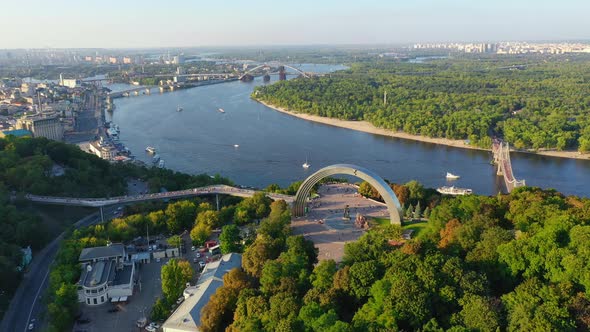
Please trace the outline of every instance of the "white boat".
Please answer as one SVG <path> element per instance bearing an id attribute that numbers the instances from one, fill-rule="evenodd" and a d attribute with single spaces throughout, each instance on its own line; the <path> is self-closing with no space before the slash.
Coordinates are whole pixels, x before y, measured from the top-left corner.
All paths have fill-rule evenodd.
<path id="1" fill-rule="evenodd" d="M 234 148 L 239 148 L 239 144 L 234 144 Z"/>
<path id="2" fill-rule="evenodd" d="M 179 106 L 177 108 L 177 112 L 179 112 L 183 111 L 183 108 Z"/>
<path id="3" fill-rule="evenodd" d="M 165 166 L 165 161 L 162 159 L 160 159 L 158 164 L 158 168 L 164 168 Z"/>
<path id="4" fill-rule="evenodd" d="M 455 175 L 451 173 L 447 172 L 446 174 L 446 178 L 449 180 L 453 180 L 461 178 L 460 177 L 459 175 Z"/>
<path id="5" fill-rule="evenodd" d="M 308 163 L 307 157 L 306 156 L 306 160 L 304 164 L 302 164 L 302 167 L 306 169 L 307 169 L 312 165 Z"/>
<path id="6" fill-rule="evenodd" d="M 226 113 L 225 112 L 222 108 L 218 108 L 218 112 L 222 113 Z"/>
<path id="7" fill-rule="evenodd" d="M 145 149 L 148 153 L 153 154 L 157 151 L 156 150 L 154 147 L 148 146 L 149 147 L 145 147 L 147 148 Z"/>
<path id="8" fill-rule="evenodd" d="M 160 156 L 157 154 L 153 156 L 152 161 L 154 164 L 159 162 L 160 160 Z"/>
<path id="9" fill-rule="evenodd" d="M 452 186 L 451 187 L 445 186 L 437 188 L 437 191 L 442 194 L 449 195 L 457 196 L 458 195 L 468 195 L 472 194 L 472 189 L 464 188 L 460 188 Z"/>

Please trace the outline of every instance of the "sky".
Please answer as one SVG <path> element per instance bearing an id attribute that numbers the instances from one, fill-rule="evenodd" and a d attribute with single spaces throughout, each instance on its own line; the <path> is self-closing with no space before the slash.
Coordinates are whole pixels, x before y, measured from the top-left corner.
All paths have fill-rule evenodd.
<path id="1" fill-rule="evenodd" d="M 343 44 L 392 44 L 422 42 L 465 41 L 487 41 L 590 40 L 590 0 L 314 0 L 283 1 L 279 0 L 139 0 L 2 0 L 0 23 L 0 48 L 117 48 L 286 45 Z"/>

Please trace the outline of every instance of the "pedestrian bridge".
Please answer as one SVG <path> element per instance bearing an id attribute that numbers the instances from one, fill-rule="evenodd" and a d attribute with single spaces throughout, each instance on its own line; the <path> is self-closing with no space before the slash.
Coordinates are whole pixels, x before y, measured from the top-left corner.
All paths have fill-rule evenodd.
<path id="1" fill-rule="evenodd" d="M 224 185 L 213 185 L 183 190 L 149 194 L 130 196 L 132 195 L 107 198 L 83 198 L 65 197 L 26 195 L 25 198 L 30 201 L 43 204 L 47 204 L 71 206 L 96 207 L 97 208 L 119 204 L 124 204 L 165 199 L 174 199 L 215 194 L 222 194 L 240 197 L 252 197 L 254 194 L 262 191 L 241 188 Z M 264 192 L 267 196 L 274 200 L 284 199 L 287 203 L 293 203 L 295 196 Z"/>

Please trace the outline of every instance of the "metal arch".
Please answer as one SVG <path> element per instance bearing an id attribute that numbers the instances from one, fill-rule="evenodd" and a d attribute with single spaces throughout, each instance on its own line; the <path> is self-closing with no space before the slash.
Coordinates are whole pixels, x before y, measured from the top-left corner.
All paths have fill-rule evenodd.
<path id="1" fill-rule="evenodd" d="M 292 210 L 293 216 L 303 216 L 305 212 L 306 201 L 310 194 L 312 187 L 322 179 L 332 175 L 343 174 L 354 176 L 363 179 L 373 186 L 381 195 L 385 202 L 389 211 L 391 224 L 401 225 L 402 217 L 402 209 L 398 199 L 393 191 L 385 181 L 378 175 L 372 171 L 362 167 L 348 164 L 337 164 L 322 168 L 307 178 L 301 185 L 296 195 Z"/>
<path id="2" fill-rule="evenodd" d="M 276 63 L 276 65 L 283 66 L 291 69 L 303 75 L 304 77 L 309 78 L 310 78 L 310 76 L 306 74 L 306 73 L 299 69 L 285 64 L 280 63 Z M 258 69 L 267 66 L 271 67 L 270 66 L 268 63 L 264 63 L 249 70 L 239 77 L 239 79 L 241 79 L 246 75 Z"/>

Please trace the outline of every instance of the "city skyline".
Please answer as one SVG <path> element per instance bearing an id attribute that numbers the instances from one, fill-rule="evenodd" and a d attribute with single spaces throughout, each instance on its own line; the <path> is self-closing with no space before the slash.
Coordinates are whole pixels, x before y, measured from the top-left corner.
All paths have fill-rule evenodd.
<path id="1" fill-rule="evenodd" d="M 407 3 L 372 0 L 361 3 L 328 1 L 317 3 L 306 0 L 293 4 L 276 4 L 267 0 L 259 0 L 244 4 L 237 1 L 198 3 L 184 1 L 163 5 L 158 2 L 124 3 L 107 0 L 97 4 L 72 2 L 63 0 L 48 4 L 41 1 L 33 1 L 24 6 L 14 2 L 5 4 L 5 12 L 12 13 L 0 20 L 0 28 L 15 33 L 6 34 L 0 43 L 0 48 L 120 48 L 199 47 L 338 44 L 399 44 L 428 42 L 524 40 L 529 41 L 554 40 L 589 40 L 590 22 L 583 17 L 590 9 L 590 3 L 574 0 L 560 2 L 521 0 L 515 3 L 503 0 L 492 3 L 475 3 L 465 0 L 436 1 L 422 0 Z"/>

